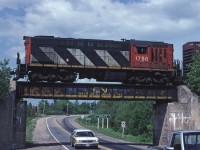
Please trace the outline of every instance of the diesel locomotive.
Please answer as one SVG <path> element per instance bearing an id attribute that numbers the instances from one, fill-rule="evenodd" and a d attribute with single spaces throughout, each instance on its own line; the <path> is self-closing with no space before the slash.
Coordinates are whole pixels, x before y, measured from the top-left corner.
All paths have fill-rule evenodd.
<path id="1" fill-rule="evenodd" d="M 89 79 L 93 78 L 98 81 L 109 82 L 119 82 L 131 84 L 176 84 L 180 71 L 180 64 L 178 61 L 174 62 L 173 57 L 173 45 L 168 43 L 152 41 L 145 41 L 132 39 L 128 40 L 123 39 L 120 41 L 109 40 L 89 39 L 61 38 L 50 36 L 33 36 L 35 37 L 24 36 L 25 44 L 25 63 L 21 63 L 20 55 L 18 53 L 17 61 L 18 67 L 16 77 L 17 79 L 26 77 L 31 81 L 41 81 L 54 82 L 58 81 L 63 82 L 73 82 L 79 79 L 87 78 Z"/>

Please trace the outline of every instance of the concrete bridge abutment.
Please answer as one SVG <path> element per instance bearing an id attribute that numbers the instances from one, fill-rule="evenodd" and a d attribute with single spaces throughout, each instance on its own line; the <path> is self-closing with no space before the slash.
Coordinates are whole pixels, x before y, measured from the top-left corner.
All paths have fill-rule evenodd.
<path id="1" fill-rule="evenodd" d="M 153 111 L 153 145 L 162 145 L 160 146 L 166 145 L 169 137 L 169 134 L 174 130 L 189 130 L 200 129 L 200 117 L 199 119 L 200 109 L 199 111 L 200 105 L 198 100 L 198 96 L 191 92 L 191 90 L 185 86 L 179 86 L 178 89 L 178 101 L 176 102 L 167 103 L 161 102 L 157 102 L 154 104 Z"/>
<path id="2" fill-rule="evenodd" d="M 27 102 L 25 101 L 21 101 L 16 99 L 16 88 L 15 81 L 13 81 L 9 84 L 11 84 L 9 94 L 8 96 L 3 103 L 0 104 L 0 150 L 9 150 L 19 148 L 23 148 L 25 147 L 26 139 L 26 110 Z"/>

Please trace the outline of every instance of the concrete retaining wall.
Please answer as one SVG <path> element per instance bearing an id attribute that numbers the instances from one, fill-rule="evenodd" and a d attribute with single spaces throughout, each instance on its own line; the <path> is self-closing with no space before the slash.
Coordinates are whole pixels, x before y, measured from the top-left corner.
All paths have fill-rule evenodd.
<path id="1" fill-rule="evenodd" d="M 14 142 L 14 137 L 13 139 L 14 133 L 14 113 L 15 95 L 15 91 L 11 91 L 9 95 L 5 102 L 2 104 L 0 104 L 0 150 L 4 150 L 9 149 L 9 148 Z"/>
<path id="2" fill-rule="evenodd" d="M 27 102 L 25 101 L 20 101 L 16 99 L 16 88 L 15 81 L 12 81 L 10 84 L 10 91 L 9 95 L 6 99 L 4 103 L 0 104 L 0 150 L 8 150 L 18 148 L 24 148 L 25 146 L 25 142 L 26 138 L 25 134 L 26 128 L 26 110 Z"/>
<path id="3" fill-rule="evenodd" d="M 198 101 L 198 96 L 193 93 L 185 86 L 179 86 L 178 89 L 178 102 L 168 103 L 156 103 L 154 107 L 153 114 L 154 135 L 153 144 L 156 145 L 166 145 L 169 137 L 169 134 L 174 130 L 187 130 L 200 129 L 200 121 L 199 116 L 200 112 L 199 109 L 200 105 Z"/>

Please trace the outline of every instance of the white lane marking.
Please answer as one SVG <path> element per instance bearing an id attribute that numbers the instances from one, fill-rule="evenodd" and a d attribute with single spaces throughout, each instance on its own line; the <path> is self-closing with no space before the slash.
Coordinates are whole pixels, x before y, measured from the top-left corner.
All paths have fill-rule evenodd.
<path id="1" fill-rule="evenodd" d="M 53 135 L 49 128 L 49 126 L 47 120 L 50 118 L 46 118 L 46 124 L 48 129 L 48 130 L 52 136 L 61 146 L 67 150 L 69 150 L 66 146 L 62 145 L 60 141 Z"/>

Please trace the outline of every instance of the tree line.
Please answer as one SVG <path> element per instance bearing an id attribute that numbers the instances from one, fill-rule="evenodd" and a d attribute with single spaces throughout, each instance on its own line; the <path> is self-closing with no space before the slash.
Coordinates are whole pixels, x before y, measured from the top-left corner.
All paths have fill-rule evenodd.
<path id="1" fill-rule="evenodd" d="M 41 114 L 48 115 L 59 115 L 82 114 L 88 114 L 91 109 L 91 105 L 93 105 L 93 104 L 86 102 L 88 101 L 80 102 L 78 100 L 74 101 L 62 100 L 52 100 L 50 101 L 42 99 L 43 100 L 40 100 L 38 105 L 36 106 L 35 106 L 30 103 L 28 103 L 27 108 L 27 114 L 28 116 L 32 116 Z M 51 102 L 52 101 L 54 102 Z"/>
<path id="2" fill-rule="evenodd" d="M 125 134 L 127 134 L 135 136 L 142 136 L 143 138 L 143 142 L 150 142 L 152 139 L 152 128 L 153 130 L 152 122 L 152 118 L 153 102 L 151 101 L 99 101 L 98 106 L 97 104 L 96 114 L 110 114 L 109 124 L 112 129 L 117 132 L 121 132 L 122 128 L 121 127 L 121 121 L 125 121 L 126 123 L 126 127 Z"/>

